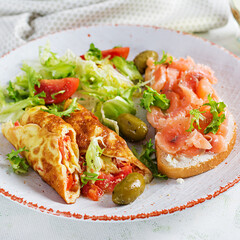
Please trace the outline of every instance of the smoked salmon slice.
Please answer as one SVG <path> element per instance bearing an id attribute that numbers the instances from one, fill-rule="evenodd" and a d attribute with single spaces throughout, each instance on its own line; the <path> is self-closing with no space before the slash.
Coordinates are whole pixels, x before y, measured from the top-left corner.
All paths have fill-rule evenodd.
<path id="1" fill-rule="evenodd" d="M 147 67 L 144 81 L 148 81 L 148 85 L 161 94 L 165 94 L 170 101 L 170 107 L 166 110 L 162 110 L 158 107 L 152 106 L 151 111 L 147 113 L 147 120 L 157 131 L 155 138 L 157 146 L 165 152 L 173 155 L 182 154 L 188 157 L 196 156 L 204 152 L 220 153 L 226 150 L 227 146 L 225 138 L 228 132 L 227 125 L 228 121 L 227 117 L 220 126 L 216 134 L 210 133 L 206 133 L 205 128 L 212 122 L 213 116 L 210 106 L 205 105 L 209 100 L 209 95 L 214 101 L 219 102 L 219 98 L 212 85 L 217 83 L 217 79 L 214 75 L 214 72 L 208 67 L 200 64 L 196 64 L 190 57 L 177 59 L 173 58 L 172 63 L 162 64 L 155 64 L 151 58 L 147 62 Z M 193 117 L 190 110 L 200 110 L 202 118 L 198 120 L 198 124 L 193 123 L 193 129 L 190 128 Z"/>

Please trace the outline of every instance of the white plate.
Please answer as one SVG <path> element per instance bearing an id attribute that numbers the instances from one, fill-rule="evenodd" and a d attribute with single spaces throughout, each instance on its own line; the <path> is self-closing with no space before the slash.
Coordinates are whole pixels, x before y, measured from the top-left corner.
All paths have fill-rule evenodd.
<path id="1" fill-rule="evenodd" d="M 9 164 L 5 156 L 13 148 L 1 134 L 0 136 L 0 192 L 5 196 L 21 204 L 40 211 L 70 218 L 85 220 L 131 220 L 158 216 L 191 207 L 213 197 L 226 190 L 240 180 L 239 174 L 240 170 L 239 157 L 239 131 L 235 147 L 227 159 L 216 168 L 203 174 L 186 179 L 181 185 L 174 180 L 161 181 L 155 180 L 147 186 L 143 194 L 133 203 L 126 206 L 118 207 L 111 202 L 111 195 L 106 194 L 98 203 L 81 197 L 73 204 L 68 206 L 54 190 L 41 180 L 37 173 L 31 170 L 27 176 L 19 176 L 9 171 Z M 206 64 L 212 68 L 219 81 L 216 88 L 221 97 L 235 117 L 238 127 L 240 123 L 240 115 L 238 110 L 240 99 L 240 86 L 239 82 L 240 76 L 240 61 L 227 51 L 207 41 L 189 35 L 152 27 L 130 26 L 94 26 L 65 31 L 35 40 L 11 52 L 0 59 L 0 80 L 2 86 L 18 74 L 23 60 L 33 60 L 38 58 L 38 47 L 45 44 L 47 40 L 50 40 L 52 50 L 62 54 L 69 48 L 75 53 L 80 55 L 87 51 L 91 42 L 101 49 L 109 49 L 116 45 L 129 46 L 130 50 L 129 60 L 133 58 L 136 54 L 144 50 L 154 50 L 160 53 L 164 50 L 177 58 L 190 56 L 198 63 Z"/>

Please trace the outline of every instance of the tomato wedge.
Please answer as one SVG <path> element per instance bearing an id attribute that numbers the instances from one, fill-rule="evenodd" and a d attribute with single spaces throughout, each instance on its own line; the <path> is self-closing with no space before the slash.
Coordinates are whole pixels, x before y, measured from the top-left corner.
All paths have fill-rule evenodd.
<path id="1" fill-rule="evenodd" d="M 102 57 L 105 58 L 106 58 L 108 55 L 110 60 L 111 59 L 116 56 L 119 56 L 125 58 L 126 60 L 129 54 L 130 48 L 128 47 L 117 47 L 115 48 L 101 51 L 102 53 Z M 80 57 L 85 60 L 85 59 L 84 55 L 81 55 Z"/>
<path id="2" fill-rule="evenodd" d="M 60 103 L 67 99 L 73 95 L 77 89 L 79 85 L 79 79 L 77 78 L 65 78 L 61 79 L 46 79 L 40 80 L 40 87 L 35 86 L 36 94 L 40 93 L 44 91 L 46 93 L 46 97 L 44 99 L 46 104 L 59 103 Z"/>

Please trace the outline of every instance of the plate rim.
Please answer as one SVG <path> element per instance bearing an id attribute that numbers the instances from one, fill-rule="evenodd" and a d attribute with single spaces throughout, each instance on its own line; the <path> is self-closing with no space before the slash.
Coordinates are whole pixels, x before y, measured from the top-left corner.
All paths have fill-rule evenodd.
<path id="1" fill-rule="evenodd" d="M 5 189 L 0 187 L 0 194 L 10 200 L 16 203 L 29 208 L 30 209 L 55 216 L 63 217 L 69 219 L 92 221 L 115 222 L 123 222 L 135 220 L 142 220 L 169 214 L 189 208 L 193 207 L 199 204 L 216 197 L 220 194 L 226 191 L 232 187 L 240 181 L 240 176 L 237 176 L 235 179 L 228 183 L 224 186 L 220 186 L 213 194 L 209 194 L 204 197 L 201 197 L 196 200 L 190 200 L 185 204 L 167 209 L 157 210 L 147 213 L 141 213 L 133 215 L 124 215 L 120 216 L 116 215 L 93 215 L 74 213 L 67 211 L 54 210 L 43 206 L 38 206 L 38 203 L 29 202 L 23 198 L 10 193 Z M 240 61 L 240 57 L 230 51 L 222 46 L 202 37 L 198 36 L 182 31 L 151 25 L 129 24 L 94 24 L 86 26 L 74 27 L 65 29 L 46 34 L 32 39 L 16 47 L 0 56 L 0 59 L 2 59 L 13 52 L 26 45 L 30 43 L 46 37 L 60 33 L 69 31 L 73 31 L 84 28 L 105 27 L 116 27 L 120 26 L 127 27 L 132 27 L 149 28 L 173 32 L 184 36 L 185 35 L 198 39 L 218 48 Z"/>

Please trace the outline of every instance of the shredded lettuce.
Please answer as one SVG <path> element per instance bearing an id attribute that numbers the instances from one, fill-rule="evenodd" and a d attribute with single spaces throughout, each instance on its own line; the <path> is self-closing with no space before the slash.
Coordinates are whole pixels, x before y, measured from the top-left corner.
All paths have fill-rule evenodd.
<path id="1" fill-rule="evenodd" d="M 44 92 L 41 93 L 23 100 L 19 101 L 15 103 L 6 103 L 2 108 L 0 114 L 0 122 L 6 122 L 10 120 L 15 121 L 19 119 L 23 113 L 24 112 L 23 109 L 27 108 L 25 107 L 40 105 L 44 105 L 45 103 L 44 99 L 40 98 L 46 96 Z"/>
<path id="2" fill-rule="evenodd" d="M 102 167 L 102 160 L 100 156 L 101 156 L 104 150 L 105 149 L 101 149 L 101 148 L 99 145 L 98 141 L 101 141 L 103 144 L 103 138 L 101 137 L 96 137 L 91 140 L 91 141 L 86 152 L 86 158 L 87 172 L 92 173 L 99 174 L 99 172 Z"/>
<path id="3" fill-rule="evenodd" d="M 39 50 L 39 59 L 42 66 L 43 67 L 40 72 L 44 77 L 45 78 L 52 79 L 56 79 L 68 77 L 71 77 L 75 75 L 75 71 L 76 65 L 64 57 L 66 56 L 61 57 L 61 58 L 57 56 L 58 55 L 50 50 L 50 45 L 46 43 L 45 47 L 40 47 Z"/>
<path id="4" fill-rule="evenodd" d="M 90 45 L 90 47 L 88 51 L 84 56 L 86 60 L 93 60 L 91 61 L 101 60 L 102 58 L 102 52 L 97 48 L 95 46 L 92 42 Z"/>
<path id="5" fill-rule="evenodd" d="M 122 57 L 116 56 L 110 61 L 112 61 L 114 65 L 118 70 L 120 73 L 127 77 L 132 81 L 142 81 L 143 79 L 142 75 L 139 72 L 133 61 L 128 61 L 124 58 Z"/>

